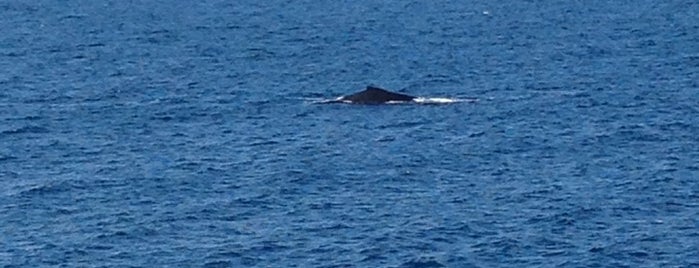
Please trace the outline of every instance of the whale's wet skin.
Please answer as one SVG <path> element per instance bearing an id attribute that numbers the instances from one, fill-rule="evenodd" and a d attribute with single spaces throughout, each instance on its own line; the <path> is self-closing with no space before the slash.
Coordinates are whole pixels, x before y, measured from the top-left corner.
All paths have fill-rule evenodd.
<path id="1" fill-rule="evenodd" d="M 365 90 L 351 95 L 341 97 L 339 100 L 343 101 L 347 101 L 352 103 L 363 104 L 379 104 L 389 102 L 407 102 L 412 101 L 416 98 L 413 96 L 407 95 L 388 91 L 384 89 L 372 86 L 368 86 Z"/>
<path id="2" fill-rule="evenodd" d="M 443 104 L 459 102 L 472 102 L 478 100 L 473 98 L 467 99 L 461 99 L 438 97 L 418 97 L 400 93 L 393 92 L 385 89 L 373 86 L 367 86 L 365 90 L 349 95 L 343 96 L 333 99 L 317 101 L 316 103 L 325 104 L 336 103 L 359 104 L 369 104 L 373 105 L 380 104 L 396 104 L 407 103 L 430 104 Z"/>

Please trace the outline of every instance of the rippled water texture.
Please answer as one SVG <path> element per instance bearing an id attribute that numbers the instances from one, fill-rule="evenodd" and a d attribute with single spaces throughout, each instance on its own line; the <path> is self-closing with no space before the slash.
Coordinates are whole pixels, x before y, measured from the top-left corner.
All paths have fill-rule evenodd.
<path id="1" fill-rule="evenodd" d="M 699 57 L 699 4 L 695 1 L 370 1 L 0 1 L 0 180 L 0 267 L 447 267 L 699 267 Z M 316 105 L 312 100 L 333 98 L 364 89 L 369 84 L 416 96 L 478 100 L 440 105 Z"/>

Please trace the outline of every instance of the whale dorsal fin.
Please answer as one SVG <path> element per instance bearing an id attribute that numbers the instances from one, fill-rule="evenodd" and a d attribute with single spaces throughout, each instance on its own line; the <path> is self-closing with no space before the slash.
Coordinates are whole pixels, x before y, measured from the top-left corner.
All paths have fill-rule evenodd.
<path id="1" fill-rule="evenodd" d="M 341 97 L 340 100 L 349 101 L 353 103 L 366 104 L 376 104 L 385 103 L 391 101 L 413 101 L 415 97 L 408 95 L 392 92 L 378 87 L 372 86 L 367 86 L 365 90 L 357 93 Z"/>

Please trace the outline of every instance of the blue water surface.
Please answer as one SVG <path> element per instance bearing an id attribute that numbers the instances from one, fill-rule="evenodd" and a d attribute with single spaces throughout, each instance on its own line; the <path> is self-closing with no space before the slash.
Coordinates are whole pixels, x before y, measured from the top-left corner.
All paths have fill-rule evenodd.
<path id="1" fill-rule="evenodd" d="M 364 0 L 342 1 L 221 1 L 0 1 L 0 257 L 0 267 L 699 267 L 699 2 L 688 0 L 660 1 L 382 1 Z M 371 84 L 418 96 L 479 99 L 446 105 L 316 105 L 312 100 L 332 98 L 361 90 Z"/>

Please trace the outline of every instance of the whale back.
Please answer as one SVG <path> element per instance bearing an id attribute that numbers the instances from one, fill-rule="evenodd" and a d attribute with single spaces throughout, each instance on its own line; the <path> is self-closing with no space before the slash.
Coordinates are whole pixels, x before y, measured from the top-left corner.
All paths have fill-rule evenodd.
<path id="1" fill-rule="evenodd" d="M 346 101 L 351 101 L 352 103 L 375 104 L 385 103 L 391 101 L 412 101 L 416 98 L 413 96 L 407 95 L 388 91 L 384 89 L 372 86 L 368 86 L 366 89 L 360 92 L 342 97 L 341 100 Z"/>

